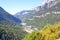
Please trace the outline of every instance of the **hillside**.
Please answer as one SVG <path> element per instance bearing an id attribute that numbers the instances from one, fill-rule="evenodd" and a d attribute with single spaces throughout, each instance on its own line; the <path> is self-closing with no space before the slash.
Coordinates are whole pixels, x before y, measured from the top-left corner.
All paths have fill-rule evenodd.
<path id="1" fill-rule="evenodd" d="M 22 20 L 22 21 L 26 21 L 25 20 L 30 18 L 32 16 L 31 12 L 32 14 L 33 10 L 23 10 L 23 11 L 16 13 L 14 16 Z M 31 15 L 31 16 L 30 17 L 30 15 Z"/>
<path id="2" fill-rule="evenodd" d="M 22 21 L 19 19 L 15 17 L 7 12 L 1 7 L 0 8 L 0 39 L 3 40 L 22 40 L 22 39 L 25 35 L 26 34 L 28 33 L 24 31 L 21 25 Z"/>
<path id="3" fill-rule="evenodd" d="M 35 13 L 37 14 L 34 14 L 32 18 L 29 18 L 34 20 L 31 20 L 27 19 L 29 20 L 25 22 L 28 24 L 29 25 L 35 26 L 33 27 L 39 26 L 37 27 L 42 26 L 43 26 L 47 24 L 48 23 L 53 24 L 55 22 L 60 21 L 60 8 L 59 10 L 60 6 L 60 3 L 58 3 L 58 4 L 52 7 L 41 12 L 42 11 Z M 57 8 L 56 9 L 56 7 L 57 7 Z M 37 23 L 38 23 L 38 24 L 37 25 Z"/>
<path id="4" fill-rule="evenodd" d="M 59 0 L 55 1 L 57 0 L 52 0 L 54 1 L 51 1 L 44 3 L 44 5 L 36 7 L 33 11 L 32 13 L 29 13 L 23 16 L 23 18 L 27 18 L 24 20 L 25 24 L 26 22 L 28 26 L 32 26 L 38 28 L 40 28 L 47 24 L 48 23 L 52 24 L 58 21 L 60 21 L 60 1 Z M 44 7 L 48 6 L 47 7 L 47 8 Z M 36 11 L 37 9 L 38 11 Z M 47 4 L 46 5 L 46 3 L 47 3 Z M 38 10 L 38 9 L 39 9 L 40 10 Z M 38 26 L 39 27 L 37 27 L 37 26 Z"/>
<path id="5" fill-rule="evenodd" d="M 43 27 L 40 31 L 36 31 L 36 30 L 29 34 L 27 34 L 23 40 L 60 40 L 60 23 L 56 23 L 52 25 L 48 24 L 44 26 L 44 29 Z"/>
<path id="6" fill-rule="evenodd" d="M 22 21 L 19 19 L 15 17 L 7 12 L 1 7 L 0 8 L 0 23 L 5 23 L 3 22 L 8 23 L 9 21 L 9 24 L 14 24 L 15 23 L 20 24 Z"/>

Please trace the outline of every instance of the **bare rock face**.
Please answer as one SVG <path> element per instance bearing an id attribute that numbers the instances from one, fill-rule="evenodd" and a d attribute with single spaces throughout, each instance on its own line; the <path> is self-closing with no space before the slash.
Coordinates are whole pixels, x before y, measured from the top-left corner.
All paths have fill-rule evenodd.
<path id="1" fill-rule="evenodd" d="M 43 2 L 42 3 L 40 6 L 34 8 L 34 10 L 38 11 L 48 9 L 46 8 L 51 8 L 51 7 L 56 5 L 56 4 L 60 2 L 60 0 L 46 0 Z"/>

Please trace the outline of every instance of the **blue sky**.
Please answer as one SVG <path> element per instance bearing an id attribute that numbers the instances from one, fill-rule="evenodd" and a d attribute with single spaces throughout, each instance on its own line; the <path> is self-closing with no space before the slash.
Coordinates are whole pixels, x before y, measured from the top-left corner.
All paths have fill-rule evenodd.
<path id="1" fill-rule="evenodd" d="M 22 11 L 23 10 L 29 10 L 40 5 L 44 0 L 0 0 L 0 6 L 6 10 L 8 12 L 13 15 L 18 12 Z"/>

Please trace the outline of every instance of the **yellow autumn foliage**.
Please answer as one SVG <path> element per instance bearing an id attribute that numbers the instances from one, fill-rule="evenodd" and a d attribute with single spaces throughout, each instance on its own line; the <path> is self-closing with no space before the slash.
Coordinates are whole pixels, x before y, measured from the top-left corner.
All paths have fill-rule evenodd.
<path id="1" fill-rule="evenodd" d="M 60 23 L 55 23 L 54 25 L 47 24 L 47 25 L 43 27 L 45 28 L 43 28 L 39 31 L 35 31 L 30 34 L 23 39 L 26 40 L 58 40 L 56 39 L 60 38 Z M 32 35 L 31 36 L 31 34 L 32 34 Z M 33 36 L 33 37 L 32 38 L 32 36 Z M 29 38 L 28 39 L 28 37 L 29 37 Z"/>

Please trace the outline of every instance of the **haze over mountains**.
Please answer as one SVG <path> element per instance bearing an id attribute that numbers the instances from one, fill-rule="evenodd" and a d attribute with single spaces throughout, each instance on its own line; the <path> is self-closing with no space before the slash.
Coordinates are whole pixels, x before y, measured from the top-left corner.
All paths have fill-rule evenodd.
<path id="1" fill-rule="evenodd" d="M 31 10 L 33 12 L 27 12 L 26 10 L 27 14 L 25 14 L 24 13 L 26 12 L 23 12 L 23 13 L 24 15 L 19 15 L 21 16 L 17 15 L 17 14 L 21 14 L 21 12 L 19 13 L 18 12 L 15 16 L 20 19 L 24 22 L 28 24 L 27 25 L 39 28 L 41 27 L 39 26 L 43 26 L 47 24 L 48 23 L 53 24 L 55 22 L 60 21 L 60 17 L 59 19 L 60 15 L 60 8 L 59 10 L 60 6 L 60 0 L 48 0 L 45 2 L 43 2 L 41 6 L 38 6 Z M 37 23 L 38 23 L 38 24 L 37 25 Z M 39 27 L 37 27 L 37 26 L 38 26 Z"/>
<path id="2" fill-rule="evenodd" d="M 44 26 L 49 23 L 50 24 L 54 24 L 55 22 L 59 22 L 60 20 L 60 0 L 46 0 L 41 4 L 43 5 L 38 6 L 31 10 L 24 10 L 20 12 L 18 12 L 14 15 L 12 15 L 7 12 L 1 7 L 0 8 L 0 24 L 1 28 L 0 29 L 6 30 L 6 34 L 3 35 L 10 35 L 5 37 L 7 38 L 8 36 L 8 40 L 10 38 L 13 40 L 13 39 L 18 40 L 24 39 L 22 38 L 28 33 L 23 29 L 27 28 L 30 32 L 29 28 L 33 30 L 34 30 L 34 28 L 40 29 L 44 27 L 42 26 Z M 21 23 L 26 23 L 26 25 L 21 26 Z M 12 36 L 8 33 L 15 33 L 11 35 L 15 35 L 13 36 Z"/>

